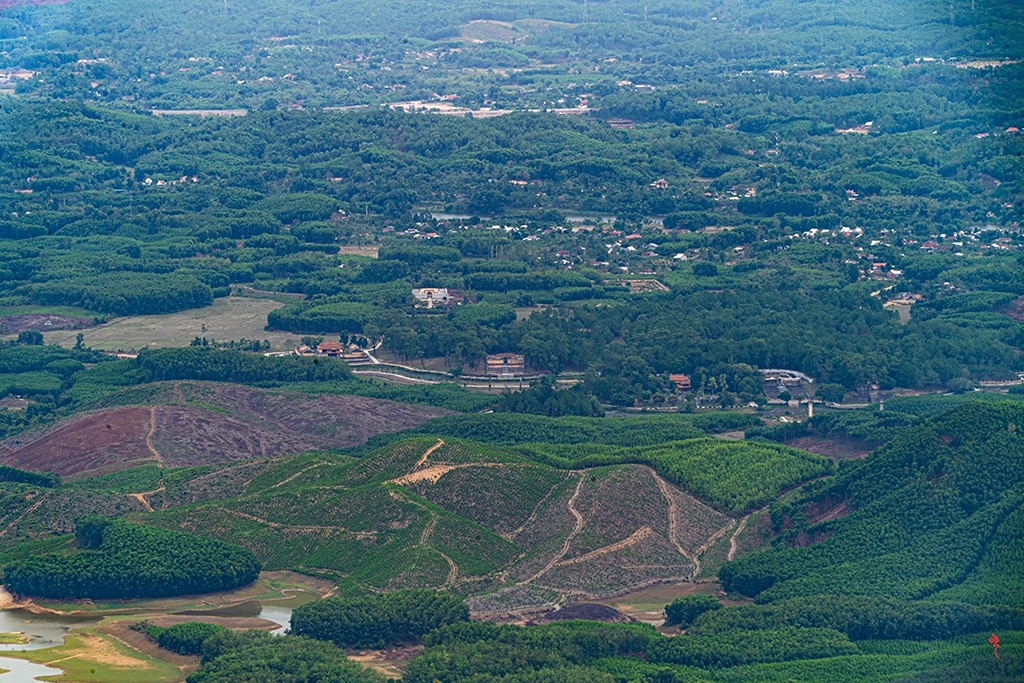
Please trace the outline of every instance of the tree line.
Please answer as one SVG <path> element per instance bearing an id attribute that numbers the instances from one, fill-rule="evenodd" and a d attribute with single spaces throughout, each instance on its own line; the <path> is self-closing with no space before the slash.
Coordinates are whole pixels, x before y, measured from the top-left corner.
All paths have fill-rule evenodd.
<path id="1" fill-rule="evenodd" d="M 331 641 L 340 647 L 351 648 L 380 648 L 420 642 L 425 635 L 438 627 L 469 620 L 469 609 L 464 600 L 450 593 L 420 590 L 383 593 L 385 594 L 352 598 L 331 597 L 304 605 L 293 611 L 291 631 L 297 635 Z"/>

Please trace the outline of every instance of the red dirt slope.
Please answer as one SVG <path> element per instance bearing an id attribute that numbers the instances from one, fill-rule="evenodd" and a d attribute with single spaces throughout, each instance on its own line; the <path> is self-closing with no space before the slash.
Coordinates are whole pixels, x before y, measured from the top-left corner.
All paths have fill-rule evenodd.
<path id="1" fill-rule="evenodd" d="M 154 391 L 156 406 L 116 407 L 74 417 L 35 438 L 20 436 L 0 444 L 0 464 L 64 475 L 99 474 L 123 469 L 148 461 L 157 461 L 172 467 L 223 463 L 250 459 L 292 455 L 314 449 L 341 448 L 356 445 L 377 434 L 404 430 L 451 411 L 429 407 L 355 396 L 315 396 L 222 384 L 181 382 L 167 385 L 167 390 Z"/>
<path id="2" fill-rule="evenodd" d="M 146 438 L 150 428 L 150 408 L 137 406 L 114 409 L 81 416 L 59 426 L 34 441 L 18 444 L 18 437 L 5 442 L 0 464 L 31 470 L 55 472 L 64 475 L 91 470 L 122 469 L 153 458 L 146 444 Z"/>

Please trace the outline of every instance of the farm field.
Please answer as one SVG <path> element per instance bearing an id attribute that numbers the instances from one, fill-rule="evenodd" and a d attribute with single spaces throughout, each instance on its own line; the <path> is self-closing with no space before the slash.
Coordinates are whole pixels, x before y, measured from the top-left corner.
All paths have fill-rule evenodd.
<path id="1" fill-rule="evenodd" d="M 161 315 L 128 316 L 114 319 L 102 325 L 82 330 L 62 330 L 43 333 L 46 343 L 68 347 L 74 345 L 77 334 L 83 333 L 85 346 L 100 350 L 132 352 L 146 348 L 187 346 L 196 337 L 227 341 L 246 339 L 270 341 L 272 351 L 284 351 L 296 348 L 301 341 L 298 334 L 264 330 L 269 312 L 285 305 L 272 299 L 237 297 L 218 298 L 208 307 Z"/>

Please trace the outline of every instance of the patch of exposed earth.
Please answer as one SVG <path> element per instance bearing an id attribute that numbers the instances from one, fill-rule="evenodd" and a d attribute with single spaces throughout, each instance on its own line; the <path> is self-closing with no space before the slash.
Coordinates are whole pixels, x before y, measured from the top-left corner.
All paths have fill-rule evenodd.
<path id="1" fill-rule="evenodd" d="M 0 317 L 0 334 L 8 335 L 15 334 L 28 330 L 36 330 L 42 332 L 58 330 L 73 330 L 86 329 L 95 325 L 96 321 L 91 318 L 76 317 L 48 314 L 23 314 Z M 3 0 L 0 0 L 0 9 L 3 9 Z"/>
<path id="2" fill-rule="evenodd" d="M 807 451 L 827 457 L 837 459 L 863 458 L 872 452 L 873 448 L 863 443 L 819 438 L 819 437 L 808 436 L 790 440 L 785 442 L 786 446 Z"/>

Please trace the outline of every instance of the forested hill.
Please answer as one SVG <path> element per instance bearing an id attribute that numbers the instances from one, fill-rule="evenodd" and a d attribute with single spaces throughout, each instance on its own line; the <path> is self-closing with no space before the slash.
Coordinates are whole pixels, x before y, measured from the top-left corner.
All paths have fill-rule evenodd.
<path id="1" fill-rule="evenodd" d="M 1024 420 L 1024 404 L 1016 402 L 968 403 L 910 428 L 863 462 L 851 464 L 833 480 L 808 487 L 800 497 L 772 508 L 773 521 L 780 536 L 773 549 L 727 565 L 720 574 L 724 586 L 768 603 L 810 595 L 859 595 L 899 600 L 956 601 L 989 606 L 1019 606 L 1024 604 L 1024 586 L 1021 582 L 1021 535 L 1024 530 L 1024 438 L 1018 431 Z"/>

